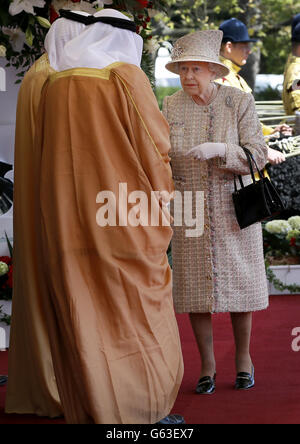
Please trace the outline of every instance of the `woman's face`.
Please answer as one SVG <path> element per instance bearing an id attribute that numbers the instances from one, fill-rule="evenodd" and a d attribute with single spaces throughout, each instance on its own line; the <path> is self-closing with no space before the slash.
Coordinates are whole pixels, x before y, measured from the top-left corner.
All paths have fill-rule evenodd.
<path id="1" fill-rule="evenodd" d="M 211 71 L 208 63 L 204 62 L 196 62 L 191 61 L 187 62 L 179 62 L 179 73 L 182 86 L 183 90 L 190 96 L 198 95 L 207 89 L 210 83 L 215 77 L 215 73 Z"/>

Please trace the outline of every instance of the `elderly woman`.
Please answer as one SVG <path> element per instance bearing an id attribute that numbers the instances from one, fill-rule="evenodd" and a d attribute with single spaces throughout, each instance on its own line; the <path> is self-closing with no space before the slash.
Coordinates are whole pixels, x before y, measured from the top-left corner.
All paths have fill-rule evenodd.
<path id="1" fill-rule="evenodd" d="M 163 111 L 170 125 L 172 150 L 171 154 L 173 177 L 177 192 L 192 191 L 194 196 L 197 191 L 204 191 L 204 230 L 202 236 L 187 238 L 185 226 L 174 226 L 174 235 L 172 243 L 173 261 L 173 293 L 176 312 L 188 312 L 201 356 L 202 366 L 200 378 L 196 390 L 199 394 L 213 393 L 215 389 L 216 366 L 213 346 L 212 313 L 230 312 L 235 339 L 237 376 L 235 385 L 236 389 L 248 389 L 254 386 L 254 369 L 249 351 L 253 311 L 266 309 L 268 305 L 268 293 L 264 262 L 261 224 L 256 224 L 241 230 L 236 220 L 232 199 L 234 188 L 234 174 L 249 175 L 249 169 L 242 147 L 247 147 L 254 155 L 260 169 L 267 163 L 267 149 L 256 112 L 253 96 L 232 87 L 216 84 L 214 80 L 228 75 L 228 69 L 219 60 L 219 51 L 222 38 L 222 31 L 207 30 L 187 35 L 177 41 L 172 52 L 172 61 L 165 67 L 172 72 L 179 74 L 183 89 L 165 98 Z M 251 183 L 248 175 L 243 182 Z"/>

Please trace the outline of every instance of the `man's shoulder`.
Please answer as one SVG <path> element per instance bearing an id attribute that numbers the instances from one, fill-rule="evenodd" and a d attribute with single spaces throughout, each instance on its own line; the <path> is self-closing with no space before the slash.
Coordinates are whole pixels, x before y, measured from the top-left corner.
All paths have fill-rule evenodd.
<path id="1" fill-rule="evenodd" d="M 289 82 L 296 78 L 300 78 L 300 57 L 294 57 L 286 68 L 284 78 L 285 76 L 285 83 Z"/>
<path id="2" fill-rule="evenodd" d="M 295 70 L 295 69 L 299 70 L 300 66 L 300 57 L 294 57 L 291 61 L 288 67 L 288 70 Z"/>
<path id="3" fill-rule="evenodd" d="M 114 64 L 110 67 L 111 71 L 121 77 L 125 80 L 126 79 L 128 83 L 133 84 L 138 79 L 149 82 L 148 78 L 142 69 L 135 65 L 127 63 L 119 62 L 121 63 L 116 63 Z"/>
<path id="4" fill-rule="evenodd" d="M 37 59 L 26 73 L 23 79 L 21 87 L 27 86 L 30 83 L 34 82 L 38 79 L 45 79 L 51 74 L 55 72 L 50 66 L 47 54 L 43 54 L 39 59 Z"/>

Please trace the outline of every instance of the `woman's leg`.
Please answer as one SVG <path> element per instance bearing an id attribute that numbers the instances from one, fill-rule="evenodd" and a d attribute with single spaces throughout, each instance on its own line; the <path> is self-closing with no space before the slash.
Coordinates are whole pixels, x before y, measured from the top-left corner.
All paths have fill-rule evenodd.
<path id="1" fill-rule="evenodd" d="M 246 372 L 251 374 L 252 364 L 250 353 L 250 347 L 252 324 L 252 315 L 251 311 L 246 313 L 231 313 L 231 318 L 236 348 L 236 369 L 237 373 L 242 372 Z"/>
<path id="2" fill-rule="evenodd" d="M 209 313 L 190 313 L 189 315 L 191 323 L 198 347 L 201 359 L 201 373 L 200 378 L 207 376 L 213 377 L 216 371 L 216 366 L 214 353 L 213 340 L 213 334 L 211 314 Z"/>

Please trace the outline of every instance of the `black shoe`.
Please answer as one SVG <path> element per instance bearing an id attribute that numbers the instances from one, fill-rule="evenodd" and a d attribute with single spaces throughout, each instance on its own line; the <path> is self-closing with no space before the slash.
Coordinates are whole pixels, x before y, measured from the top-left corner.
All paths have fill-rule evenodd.
<path id="1" fill-rule="evenodd" d="M 7 383 L 8 377 L 4 375 L 0 375 L 0 386 L 3 386 Z"/>
<path id="2" fill-rule="evenodd" d="M 199 394 L 213 394 L 215 391 L 216 374 L 214 374 L 214 377 L 206 376 L 200 379 L 198 382 L 196 389 L 196 393 Z"/>
<path id="3" fill-rule="evenodd" d="M 174 414 L 172 414 L 167 416 L 155 424 L 165 424 L 172 425 L 185 424 L 185 422 L 184 418 L 180 415 Z"/>
<path id="4" fill-rule="evenodd" d="M 253 387 L 254 387 L 255 383 L 254 376 L 254 367 L 252 364 L 251 374 L 246 372 L 241 372 L 237 374 L 236 382 L 235 383 L 235 389 L 238 390 L 247 390 Z"/>

